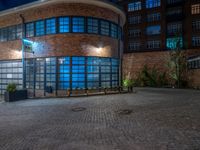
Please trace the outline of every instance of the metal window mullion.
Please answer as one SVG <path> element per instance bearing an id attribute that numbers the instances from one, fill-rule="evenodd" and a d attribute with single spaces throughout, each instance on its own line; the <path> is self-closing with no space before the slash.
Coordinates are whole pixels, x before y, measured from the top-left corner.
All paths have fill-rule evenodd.
<path id="1" fill-rule="evenodd" d="M 46 67 L 47 69 L 46 64 L 46 57 L 44 60 L 44 96 L 46 96 Z"/>
<path id="2" fill-rule="evenodd" d="M 56 97 L 58 94 L 58 82 L 59 72 L 58 74 L 59 70 L 59 66 L 58 57 L 56 57 L 56 85 L 55 89 L 56 93 Z"/>
<path id="3" fill-rule="evenodd" d="M 72 57 L 70 57 L 70 90 L 72 90 Z"/>

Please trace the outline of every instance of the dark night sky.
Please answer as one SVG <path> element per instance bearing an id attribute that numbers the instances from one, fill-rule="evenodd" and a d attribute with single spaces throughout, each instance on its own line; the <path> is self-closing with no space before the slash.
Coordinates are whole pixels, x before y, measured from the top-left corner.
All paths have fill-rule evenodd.
<path id="1" fill-rule="evenodd" d="M 23 4 L 29 3 L 34 1 L 38 1 L 36 0 L 0 0 L 0 11 L 11 8 L 22 5 Z"/>

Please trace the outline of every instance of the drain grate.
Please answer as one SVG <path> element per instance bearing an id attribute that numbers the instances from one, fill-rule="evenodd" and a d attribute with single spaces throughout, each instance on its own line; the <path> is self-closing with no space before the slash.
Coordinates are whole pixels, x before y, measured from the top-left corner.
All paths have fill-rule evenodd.
<path id="1" fill-rule="evenodd" d="M 77 112 L 86 110 L 86 108 L 84 107 L 74 107 L 71 109 L 73 112 Z"/>
<path id="2" fill-rule="evenodd" d="M 119 110 L 118 109 L 117 114 L 122 115 L 128 115 L 132 113 L 133 111 L 134 110 L 126 109 L 121 109 L 123 110 Z"/>

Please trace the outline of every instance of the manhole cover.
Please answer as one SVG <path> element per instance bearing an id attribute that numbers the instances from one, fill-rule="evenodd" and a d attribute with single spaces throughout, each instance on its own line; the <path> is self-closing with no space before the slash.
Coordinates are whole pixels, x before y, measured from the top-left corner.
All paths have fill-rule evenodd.
<path id="1" fill-rule="evenodd" d="M 83 111 L 87 109 L 83 107 L 73 107 L 71 110 L 75 112 Z"/>
<path id="2" fill-rule="evenodd" d="M 128 115 L 132 113 L 133 111 L 129 109 L 125 109 L 121 110 L 118 110 L 117 113 L 121 115 Z"/>

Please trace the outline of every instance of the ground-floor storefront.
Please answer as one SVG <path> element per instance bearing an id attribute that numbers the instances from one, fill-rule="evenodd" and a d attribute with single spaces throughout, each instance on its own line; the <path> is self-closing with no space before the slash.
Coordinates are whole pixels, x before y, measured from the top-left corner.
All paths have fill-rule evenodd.
<path id="1" fill-rule="evenodd" d="M 57 91 L 62 90 L 81 88 L 85 89 L 86 88 L 112 87 L 119 86 L 120 71 L 119 66 L 119 60 L 114 58 L 94 57 L 71 57 L 65 56 L 67 57 L 57 57 L 39 58 L 25 59 L 25 70 L 23 71 L 22 61 L 20 60 L 4 61 L 0 61 L 0 94 L 4 93 L 8 84 L 11 83 L 15 83 L 20 90 L 23 86 L 23 72 L 25 73 L 24 75 L 25 79 L 24 83 L 27 89 L 31 90 L 34 94 L 38 91 L 44 95 L 47 88 L 52 88 L 53 92 L 57 93 Z"/>

